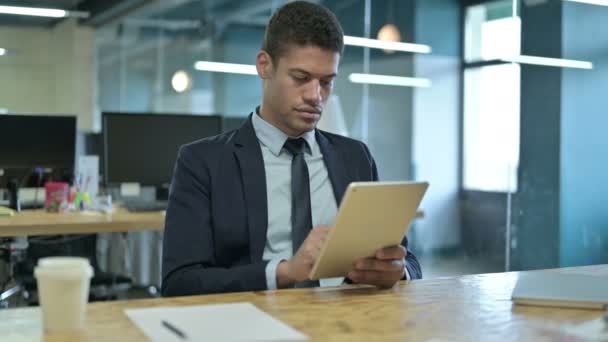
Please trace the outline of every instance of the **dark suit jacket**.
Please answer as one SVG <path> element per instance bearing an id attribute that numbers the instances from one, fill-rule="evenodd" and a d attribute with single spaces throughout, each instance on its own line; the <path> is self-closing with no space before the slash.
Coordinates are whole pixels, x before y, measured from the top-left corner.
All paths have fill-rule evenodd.
<path id="1" fill-rule="evenodd" d="M 266 261 L 262 260 L 267 231 L 267 200 L 264 164 L 261 149 L 250 119 L 241 128 L 214 137 L 203 139 L 180 148 L 172 181 L 164 234 L 162 272 L 162 295 L 167 296 L 190 295 L 210 293 L 263 290 L 267 289 L 265 273 Z M 336 200 L 340 202 L 348 184 L 354 181 L 377 181 L 376 165 L 364 143 L 317 129 L 316 137 L 323 155 Z M 420 266 L 414 255 L 408 252 L 407 266 L 412 279 L 421 278 Z M 402 242 L 407 248 L 407 238 Z"/>

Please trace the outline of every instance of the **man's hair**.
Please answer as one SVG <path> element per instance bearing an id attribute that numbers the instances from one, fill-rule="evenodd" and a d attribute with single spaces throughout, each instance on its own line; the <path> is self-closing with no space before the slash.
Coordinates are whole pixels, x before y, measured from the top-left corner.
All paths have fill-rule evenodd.
<path id="1" fill-rule="evenodd" d="M 263 42 L 262 49 L 270 55 L 274 65 L 284 55 L 290 45 L 305 46 L 315 46 L 325 50 L 336 52 L 342 54 L 344 45 L 343 40 L 343 31 L 341 26 L 334 14 L 326 8 L 320 5 L 304 1 L 295 1 L 286 4 L 279 8 L 272 16 L 266 29 Z"/>

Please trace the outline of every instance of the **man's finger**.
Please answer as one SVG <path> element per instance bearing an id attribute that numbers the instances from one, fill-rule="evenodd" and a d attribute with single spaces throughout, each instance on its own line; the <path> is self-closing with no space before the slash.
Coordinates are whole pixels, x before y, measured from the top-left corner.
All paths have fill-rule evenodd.
<path id="1" fill-rule="evenodd" d="M 401 273 L 397 272 L 391 272 L 369 271 L 352 271 L 348 273 L 348 278 L 354 282 L 360 284 L 381 285 L 385 285 L 388 283 L 393 283 L 398 281 L 402 278 Z"/>
<path id="2" fill-rule="evenodd" d="M 405 265 L 403 259 L 395 260 L 381 260 L 373 258 L 366 258 L 358 260 L 355 264 L 355 269 L 364 271 L 367 270 L 374 271 L 393 272 L 402 271 Z"/>
<path id="3" fill-rule="evenodd" d="M 407 253 L 407 252 L 406 248 L 400 245 L 396 245 L 398 246 L 392 246 L 386 247 L 377 251 L 376 256 L 377 259 L 385 260 L 396 259 L 402 259 L 406 257 Z"/>

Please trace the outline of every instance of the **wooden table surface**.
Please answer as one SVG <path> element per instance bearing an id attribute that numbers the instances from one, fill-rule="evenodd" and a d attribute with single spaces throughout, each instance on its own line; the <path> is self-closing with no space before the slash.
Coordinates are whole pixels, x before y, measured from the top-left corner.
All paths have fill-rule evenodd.
<path id="1" fill-rule="evenodd" d="M 29 235 L 83 234 L 91 233 L 137 231 L 142 230 L 163 230 L 165 217 L 163 212 L 144 212 L 132 213 L 122 208 L 117 208 L 110 214 L 96 212 L 49 213 L 43 210 L 24 210 L 11 217 L 0 217 L 0 237 L 5 237 Z"/>
<path id="2" fill-rule="evenodd" d="M 88 305 L 86 329 L 79 333 L 62 335 L 42 335 L 41 314 L 39 308 L 25 308 L 0 310 L 0 331 L 10 331 L 15 339 L 54 341 L 147 341 L 146 336 L 125 316 L 123 309 L 130 308 L 227 303 L 236 302 L 251 302 L 262 310 L 309 336 L 312 340 L 351 341 L 385 340 L 440 341 L 579 341 L 558 330 L 559 325 L 566 323 L 578 323 L 602 317 L 603 311 L 523 306 L 514 305 L 509 298 L 520 272 L 510 272 L 403 282 L 389 290 L 378 290 L 370 287 L 348 286 L 337 288 L 298 289 L 199 296 L 93 303 Z M 560 269 L 559 272 L 570 272 L 608 275 L 608 265 Z M 238 329 L 238 321 L 233 324 Z"/>

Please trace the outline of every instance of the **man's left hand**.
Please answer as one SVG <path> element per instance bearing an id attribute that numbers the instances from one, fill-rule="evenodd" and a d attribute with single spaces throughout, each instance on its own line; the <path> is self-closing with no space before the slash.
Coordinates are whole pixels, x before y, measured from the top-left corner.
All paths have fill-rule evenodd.
<path id="1" fill-rule="evenodd" d="M 380 288 L 389 288 L 393 287 L 395 283 L 404 278 L 405 274 L 405 259 L 407 252 L 405 247 L 400 245 L 383 248 L 377 251 L 374 257 L 359 259 L 354 264 L 354 269 L 346 275 L 355 283 L 375 285 Z"/>

